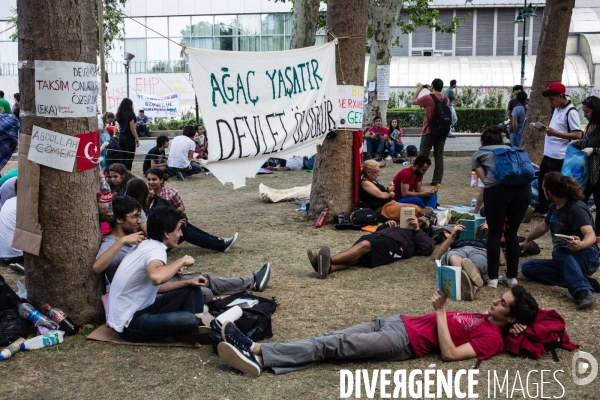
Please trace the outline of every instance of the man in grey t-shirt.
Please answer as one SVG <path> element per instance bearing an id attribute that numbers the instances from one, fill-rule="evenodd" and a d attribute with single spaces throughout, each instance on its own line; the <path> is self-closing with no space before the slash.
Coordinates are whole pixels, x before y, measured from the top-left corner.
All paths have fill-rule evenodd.
<path id="1" fill-rule="evenodd" d="M 450 87 L 445 90 L 444 95 L 444 100 L 449 107 L 452 115 L 452 120 L 448 137 L 452 138 L 456 136 L 452 132 L 452 127 L 456 124 L 457 120 L 457 116 L 454 105 L 456 97 L 455 96 L 456 84 L 456 80 L 450 80 Z"/>

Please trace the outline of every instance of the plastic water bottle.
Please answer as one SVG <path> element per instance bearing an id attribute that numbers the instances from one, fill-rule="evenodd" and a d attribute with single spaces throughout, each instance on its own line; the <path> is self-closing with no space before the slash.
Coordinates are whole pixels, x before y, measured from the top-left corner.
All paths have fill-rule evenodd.
<path id="1" fill-rule="evenodd" d="M 51 330 L 58 330 L 59 326 L 53 321 L 42 314 L 34 308 L 31 304 L 27 303 L 18 303 L 18 310 L 20 315 L 28 320 L 32 323 L 37 326 L 43 326 Z"/>
<path id="2" fill-rule="evenodd" d="M 27 340 L 21 344 L 21 350 L 35 350 L 40 348 L 53 346 L 63 342 L 63 332 L 58 331 L 37 336 Z"/>
<path id="3" fill-rule="evenodd" d="M 471 201 L 471 208 L 475 208 L 476 207 L 477 199 L 475 198 L 474 197 Z"/>
<path id="4" fill-rule="evenodd" d="M 0 361 L 3 360 L 7 359 L 11 357 L 21 349 L 21 343 L 25 343 L 25 339 L 21 338 L 19 338 L 19 339 L 10 344 L 9 346 L 4 349 L 0 352 Z"/>
<path id="5" fill-rule="evenodd" d="M 74 335 L 78 332 L 79 328 L 63 311 L 57 308 L 52 307 L 48 304 L 44 304 L 43 308 L 56 324 L 58 324 L 60 330 L 64 331 L 66 335 Z"/>
<path id="6" fill-rule="evenodd" d="M 319 228 L 323 226 L 328 212 L 328 207 L 326 207 L 321 213 L 317 220 L 315 224 L 315 228 Z"/>
<path id="7" fill-rule="evenodd" d="M 471 173 L 470 184 L 471 187 L 477 186 L 477 176 L 475 172 L 476 171 L 472 171 Z"/>
<path id="8" fill-rule="evenodd" d="M 210 176 L 213 174 L 209 171 L 205 173 L 205 176 Z"/>

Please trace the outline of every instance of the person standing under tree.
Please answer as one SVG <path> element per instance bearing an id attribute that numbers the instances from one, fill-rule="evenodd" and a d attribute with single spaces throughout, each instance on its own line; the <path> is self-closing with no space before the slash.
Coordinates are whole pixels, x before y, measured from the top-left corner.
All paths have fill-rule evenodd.
<path id="1" fill-rule="evenodd" d="M 457 116 L 454 105 L 456 97 L 455 96 L 456 84 L 456 80 L 450 80 L 450 87 L 445 90 L 444 95 L 444 100 L 449 107 L 452 115 L 452 121 L 450 129 L 450 133 L 448 135 L 449 138 L 453 138 L 456 136 L 452 132 L 452 127 L 456 124 L 457 120 Z"/>
<path id="2" fill-rule="evenodd" d="M 124 98 L 120 104 L 116 115 L 116 119 L 120 127 L 118 140 L 121 153 L 121 164 L 123 164 L 127 170 L 131 171 L 133 160 L 135 156 L 136 148 L 139 147 L 140 143 L 135 126 L 136 115 L 133 110 L 133 102 L 128 98 Z"/>

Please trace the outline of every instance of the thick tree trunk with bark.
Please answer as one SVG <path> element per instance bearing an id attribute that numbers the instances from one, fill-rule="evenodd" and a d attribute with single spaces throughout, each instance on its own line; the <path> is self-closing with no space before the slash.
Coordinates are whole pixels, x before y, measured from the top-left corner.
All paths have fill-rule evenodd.
<path id="1" fill-rule="evenodd" d="M 314 170 L 310 203 L 310 209 L 309 218 L 315 219 L 326 206 L 330 209 L 327 220 L 329 223 L 335 214 L 348 211 L 352 208 L 353 196 L 353 130 L 339 130 L 334 138 L 326 138 L 322 145 L 318 147 Z M 339 51 L 336 51 L 336 72 L 338 85 L 364 85 L 364 51 L 366 43 L 366 32 L 368 17 L 368 0 L 329 0 L 327 6 L 327 26 L 338 39 Z M 333 40 L 330 34 L 328 40 Z"/>
<path id="2" fill-rule="evenodd" d="M 25 253 L 25 280 L 29 299 L 38 308 L 46 302 L 59 307 L 80 324 L 99 320 L 103 314 L 100 300 L 102 280 L 91 269 L 100 242 L 97 202 L 96 196 L 99 186 L 98 169 L 79 172 L 74 166 L 74 173 L 32 164 L 33 174 L 39 172 L 39 220 L 43 233 L 39 257 Z M 27 62 L 19 70 L 19 87 L 21 95 L 21 133 L 31 135 L 33 125 L 68 135 L 98 130 L 97 118 L 45 118 L 36 116 L 34 60 L 78 61 L 96 64 L 97 43 L 94 1 L 74 0 L 18 0 L 18 34 L 20 63 Z"/>
<path id="3" fill-rule="evenodd" d="M 316 38 L 316 30 L 318 14 L 320 4 L 320 0 L 295 0 L 294 5 L 294 10 L 292 20 L 292 28 L 290 42 L 290 48 L 293 49 L 314 46 Z"/>
<path id="4" fill-rule="evenodd" d="M 575 0 L 547 0 L 545 7 L 539 42 L 534 75 L 524 129 L 521 141 L 521 147 L 527 151 L 532 161 L 539 164 L 543 156 L 545 134 L 532 127 L 530 123 L 539 121 L 547 126 L 551 120 L 552 110 L 547 99 L 543 97 L 542 93 L 550 83 L 556 81 L 561 82 L 570 23 Z"/>
<path id="5" fill-rule="evenodd" d="M 400 12 L 401 0 L 382 0 L 379 2 L 370 1 L 369 8 L 369 19 L 371 22 L 372 35 L 370 53 L 367 74 L 367 82 L 376 81 L 376 71 L 377 65 L 390 65 L 391 57 L 392 42 L 394 39 L 394 31 Z M 377 100 L 377 90 L 368 93 L 368 102 L 365 106 L 363 112 L 363 127 L 366 128 L 372 125 L 375 117 L 380 116 L 385 123 L 388 104 L 388 100 Z"/>

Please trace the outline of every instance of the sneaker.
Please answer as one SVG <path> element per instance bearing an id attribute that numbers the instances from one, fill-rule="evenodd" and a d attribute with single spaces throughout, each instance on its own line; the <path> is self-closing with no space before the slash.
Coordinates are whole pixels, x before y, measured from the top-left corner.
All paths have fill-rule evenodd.
<path id="1" fill-rule="evenodd" d="M 579 295 L 576 297 L 577 301 L 577 308 L 580 309 L 587 308 L 591 306 L 598 301 L 597 300 L 597 299 L 593 292 L 589 290 L 578 291 Z"/>
<path id="2" fill-rule="evenodd" d="M 318 273 L 318 260 L 317 256 L 311 249 L 307 249 L 307 255 L 310 263 L 315 272 Z"/>
<path id="3" fill-rule="evenodd" d="M 388 155 L 385 159 L 387 161 L 388 161 L 392 160 L 392 156 Z"/>
<path id="4" fill-rule="evenodd" d="M 271 271 L 270 263 L 265 263 L 262 267 L 257 273 L 253 273 L 254 279 L 254 283 L 252 286 L 252 291 L 256 291 L 261 292 L 265 290 L 267 286 L 270 279 Z"/>
<path id="5" fill-rule="evenodd" d="M 500 275 L 498 279 L 498 282 L 506 285 L 510 288 L 514 287 L 514 286 L 518 285 L 518 282 L 516 278 L 508 278 L 505 276 Z"/>
<path id="6" fill-rule="evenodd" d="M 595 278 L 594 278 L 591 276 L 584 275 L 592 287 L 594 291 L 594 292 L 599 293 L 600 291 L 600 282 Z M 11 266 L 12 268 L 12 263 Z"/>
<path id="7" fill-rule="evenodd" d="M 252 376 L 256 377 L 260 375 L 262 371 L 262 367 L 251 352 L 250 348 L 253 344 L 252 340 L 239 331 L 233 322 L 226 322 L 223 326 L 221 331 L 223 342 L 219 343 L 217 350 L 220 358 L 226 363 L 232 367 Z"/>
<path id="8" fill-rule="evenodd" d="M 486 279 L 487 286 L 488 286 L 492 288 L 497 288 L 498 284 L 498 279 L 488 279 L 490 278 Z"/>
<path id="9" fill-rule="evenodd" d="M 323 246 L 318 253 L 318 266 L 317 277 L 321 279 L 326 279 L 328 275 L 331 263 L 330 250 L 328 246 Z"/>
<path id="10" fill-rule="evenodd" d="M 451 132 L 450 131 L 447 137 L 450 138 L 456 138 L 456 136 Z"/>
<path id="11" fill-rule="evenodd" d="M 466 258 L 463 258 L 461 264 L 462 269 L 464 270 L 474 284 L 479 287 L 483 287 L 483 280 L 480 273 L 478 268 L 474 265 L 472 261 Z"/>
<path id="12" fill-rule="evenodd" d="M 473 285 L 471 280 L 469 276 L 466 272 L 467 271 L 462 270 L 461 273 L 461 299 L 465 301 L 473 301 L 474 299 L 474 294 Z"/>
<path id="13" fill-rule="evenodd" d="M 532 215 L 533 217 L 540 218 L 545 218 L 547 213 L 546 212 L 542 212 L 536 211 L 538 212 L 533 212 Z"/>
<path id="14" fill-rule="evenodd" d="M 24 274 L 24 266 L 20 263 L 13 263 L 8 266 L 13 270 L 18 273 Z"/>
<path id="15" fill-rule="evenodd" d="M 182 172 L 178 171 L 176 174 L 177 179 L 179 180 L 186 181 L 187 179 L 183 176 Z"/>
<path id="16" fill-rule="evenodd" d="M 533 214 L 533 210 L 529 205 L 528 207 L 525 216 L 523 220 L 523 223 L 529 223 L 531 220 Z"/>
<path id="17" fill-rule="evenodd" d="M 238 232 L 237 231 L 234 235 L 228 238 L 223 238 L 225 248 L 223 251 L 223 252 L 227 252 L 231 247 L 235 241 L 236 241 L 238 236 Z"/>

